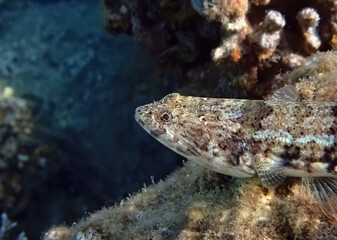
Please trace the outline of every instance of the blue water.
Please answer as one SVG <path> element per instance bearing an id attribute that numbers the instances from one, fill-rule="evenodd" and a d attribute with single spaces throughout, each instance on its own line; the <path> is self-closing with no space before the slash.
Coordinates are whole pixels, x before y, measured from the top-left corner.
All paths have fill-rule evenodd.
<path id="1" fill-rule="evenodd" d="M 134 109 L 138 106 L 158 99 L 175 89 L 159 77 L 149 57 L 135 46 L 132 40 L 126 36 L 113 37 L 104 31 L 101 20 L 100 4 L 93 0 L 64 1 L 52 0 L 7 0 L 0 7 L 0 93 L 5 86 L 13 87 L 15 95 L 31 101 L 35 103 L 34 118 L 37 132 L 34 136 L 40 142 L 55 146 L 59 155 L 51 157 L 45 166 L 35 167 L 28 162 L 20 171 L 26 193 L 22 206 L 14 205 L 10 207 L 1 205 L 0 212 L 6 212 L 12 220 L 18 223 L 14 233 L 24 231 L 29 239 L 38 239 L 51 225 L 70 224 L 79 220 L 87 213 L 118 202 L 129 194 L 135 192 L 145 184 L 151 184 L 151 175 L 157 181 L 163 178 L 174 169 L 181 164 L 181 158 L 174 154 L 147 135 L 133 120 Z M 2 169 L 9 172 L 14 169 Z"/>

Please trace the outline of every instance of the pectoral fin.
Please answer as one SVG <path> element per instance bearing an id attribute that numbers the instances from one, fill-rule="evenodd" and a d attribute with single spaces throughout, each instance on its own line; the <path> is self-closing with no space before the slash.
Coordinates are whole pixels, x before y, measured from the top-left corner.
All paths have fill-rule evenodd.
<path id="1" fill-rule="evenodd" d="M 283 173 L 283 168 L 281 164 L 282 159 L 275 156 L 269 157 L 261 156 L 257 155 L 256 166 L 256 171 L 263 185 L 264 186 L 270 188 L 275 188 L 279 186 L 284 181 L 285 177 Z"/>
<path id="2" fill-rule="evenodd" d="M 286 101 L 300 101 L 300 97 L 296 88 L 294 85 L 285 85 L 285 86 L 275 91 L 271 98 L 271 100 Z"/>
<path id="3" fill-rule="evenodd" d="M 307 191 L 307 192 L 311 193 L 319 204 L 322 210 L 325 214 L 326 216 L 331 217 L 337 216 L 337 179 L 332 177 L 313 177 L 311 178 L 302 178 L 303 185 L 304 185 Z"/>

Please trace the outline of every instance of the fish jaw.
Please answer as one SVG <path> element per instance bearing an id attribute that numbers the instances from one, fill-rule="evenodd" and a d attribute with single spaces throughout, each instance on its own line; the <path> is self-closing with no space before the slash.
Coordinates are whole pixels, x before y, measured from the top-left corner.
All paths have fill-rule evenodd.
<path id="1" fill-rule="evenodd" d="M 220 173 L 232 176 L 244 178 L 255 176 L 255 171 L 252 166 L 253 162 L 253 155 L 246 150 L 242 153 L 232 153 L 226 146 L 226 141 L 219 145 L 219 134 L 215 134 L 209 128 L 212 124 L 207 120 L 204 119 L 210 117 L 207 113 L 203 118 L 200 113 L 204 107 L 205 98 L 193 97 L 185 97 L 178 94 L 171 94 L 157 102 L 138 107 L 135 111 L 135 120 L 153 137 L 167 147 L 189 160 L 191 160 L 207 168 Z M 232 129 L 236 129 L 237 124 L 233 123 Z M 226 134 L 222 132 L 221 137 L 224 137 Z M 240 140 L 240 145 L 245 143 Z M 223 124 L 220 121 L 218 127 Z M 249 155 L 249 161 L 246 160 Z"/>

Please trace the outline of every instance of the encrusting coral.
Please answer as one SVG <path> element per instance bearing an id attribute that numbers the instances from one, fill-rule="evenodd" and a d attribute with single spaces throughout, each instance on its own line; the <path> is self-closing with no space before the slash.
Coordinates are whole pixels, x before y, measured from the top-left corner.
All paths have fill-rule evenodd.
<path id="1" fill-rule="evenodd" d="M 103 209 L 93 214 L 71 227 L 68 239 L 88 240 L 98 239 L 102 240 L 111 239 L 222 239 L 337 239 L 337 226 L 335 220 L 324 215 L 318 204 L 311 195 L 304 191 L 298 179 L 288 179 L 286 183 L 274 190 L 270 190 L 263 187 L 257 178 L 244 179 L 234 178 L 207 170 L 189 161 L 184 167 L 169 176 L 166 180 L 145 188 L 139 193 L 129 197 L 118 206 Z M 303 66 L 278 79 L 279 84 L 291 84 L 295 86 L 299 93 L 301 100 L 336 101 L 337 85 L 334 77 L 337 73 L 337 52 L 328 52 L 315 54 L 306 61 Z"/>

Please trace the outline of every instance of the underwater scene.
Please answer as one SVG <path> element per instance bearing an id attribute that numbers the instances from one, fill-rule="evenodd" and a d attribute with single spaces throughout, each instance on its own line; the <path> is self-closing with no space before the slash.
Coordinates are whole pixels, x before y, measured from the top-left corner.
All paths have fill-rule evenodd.
<path id="1" fill-rule="evenodd" d="M 337 1 L 330 0 L 0 0 L 0 240 L 120 240 L 168 240 L 172 239 L 187 240 L 280 240 L 284 239 L 309 240 L 337 239 Z"/>

